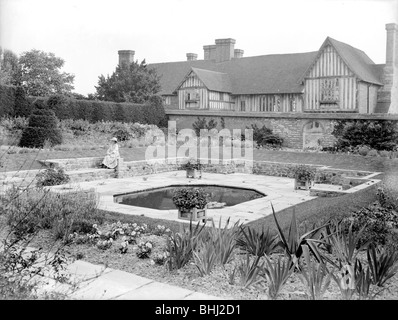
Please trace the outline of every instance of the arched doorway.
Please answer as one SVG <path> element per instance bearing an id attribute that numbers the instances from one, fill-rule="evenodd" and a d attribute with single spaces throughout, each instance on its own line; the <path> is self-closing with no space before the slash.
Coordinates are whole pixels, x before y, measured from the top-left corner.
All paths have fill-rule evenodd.
<path id="1" fill-rule="evenodd" d="M 303 131 L 303 149 L 319 149 L 321 146 L 321 141 L 324 135 L 324 129 L 322 125 L 319 121 L 311 121 L 304 126 Z"/>

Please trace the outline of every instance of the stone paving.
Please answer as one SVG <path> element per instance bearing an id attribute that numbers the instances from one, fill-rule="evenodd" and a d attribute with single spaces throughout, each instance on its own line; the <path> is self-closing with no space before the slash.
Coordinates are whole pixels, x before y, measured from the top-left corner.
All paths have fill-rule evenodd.
<path id="1" fill-rule="evenodd" d="M 223 300 L 218 297 L 197 292 L 164 283 L 159 282 L 126 272 L 109 268 L 105 268 L 105 266 L 96 265 L 80 260 L 78 260 L 67 266 L 66 270 L 69 277 L 68 284 L 58 282 L 50 277 L 44 277 L 39 280 L 41 284 L 39 288 L 39 293 L 50 292 L 55 292 L 65 294 L 69 299 L 86 300 Z"/>
<path id="2" fill-rule="evenodd" d="M 84 190 L 93 189 L 99 196 L 99 208 L 104 210 L 117 212 L 130 215 L 143 215 L 152 218 L 171 220 L 189 223 L 189 221 L 178 219 L 177 209 L 173 210 L 158 210 L 132 206 L 121 204 L 114 202 L 114 195 L 127 193 L 172 185 L 192 185 L 196 184 L 240 187 L 254 189 L 267 195 L 266 197 L 260 198 L 242 203 L 234 206 L 215 209 L 208 209 L 208 217 L 213 219 L 218 226 L 219 218 L 224 223 L 230 218 L 231 225 L 238 221 L 241 223 L 245 223 L 260 219 L 272 213 L 271 202 L 276 212 L 317 197 L 310 196 L 309 191 L 301 190 L 294 190 L 294 180 L 289 178 L 239 173 L 227 174 L 208 173 L 204 172 L 201 179 L 190 179 L 185 177 L 185 171 L 174 171 L 172 172 L 161 173 L 145 176 L 140 176 L 128 178 L 102 180 L 74 183 L 66 185 L 52 187 L 51 189 L 58 192 L 69 191 L 76 189 Z"/>

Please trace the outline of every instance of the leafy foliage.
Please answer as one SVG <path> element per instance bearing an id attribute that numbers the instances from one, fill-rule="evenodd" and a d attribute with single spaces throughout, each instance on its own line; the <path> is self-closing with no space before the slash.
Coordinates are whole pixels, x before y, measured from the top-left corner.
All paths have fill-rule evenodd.
<path id="1" fill-rule="evenodd" d="M 7 85 L 12 86 L 10 85 L 16 86 L 20 84 L 20 66 L 18 60 L 18 56 L 10 50 L 6 49 L 3 50 L 0 46 L 0 85 Z"/>
<path id="2" fill-rule="evenodd" d="M 211 129 L 215 129 L 217 126 L 217 122 L 213 119 L 211 118 L 208 123 L 207 120 L 204 116 L 203 118 L 197 117 L 197 119 L 192 125 L 196 134 L 196 136 L 200 137 L 200 130 L 202 129 L 206 129 L 210 131 Z"/>
<path id="3" fill-rule="evenodd" d="M 36 177 L 36 187 L 51 186 L 69 183 L 70 179 L 69 175 L 67 175 L 62 167 L 58 167 L 56 168 L 49 168 L 39 173 Z"/>
<path id="4" fill-rule="evenodd" d="M 306 165 L 297 165 L 291 168 L 292 174 L 293 177 L 299 181 L 303 181 L 315 180 L 316 170 L 314 167 Z"/>
<path id="5" fill-rule="evenodd" d="M 121 66 L 117 66 L 116 69 L 111 76 L 104 77 L 103 75 L 99 76 L 98 85 L 96 88 L 96 97 L 100 100 L 119 102 L 123 102 L 144 103 L 149 101 L 150 97 L 159 92 L 160 88 L 159 77 L 154 69 L 147 67 L 145 60 L 144 59 L 141 63 L 135 62 L 126 67 Z"/>
<path id="6" fill-rule="evenodd" d="M 292 266 L 292 262 L 290 258 L 286 259 L 280 255 L 276 261 L 272 262 L 268 256 L 265 256 L 265 265 L 260 266 L 261 273 L 259 274 L 263 277 L 266 278 L 268 286 L 267 295 L 272 299 L 276 299 L 279 294 L 294 270 Z"/>
<path id="7" fill-rule="evenodd" d="M 47 140 L 52 146 L 62 143 L 62 135 L 60 130 L 58 126 L 58 121 L 53 111 L 44 109 L 35 109 L 32 113 L 29 118 L 28 126 L 24 130 L 20 141 L 19 146 L 23 147 L 34 148 L 42 148 Z"/>
<path id="8" fill-rule="evenodd" d="M 307 267 L 301 269 L 298 275 L 300 280 L 306 287 L 307 292 L 307 296 L 312 300 L 322 300 L 322 298 L 329 286 L 332 278 L 331 272 L 329 272 L 327 268 L 325 263 L 319 263 L 317 264 L 311 261 L 308 246 L 304 245 L 303 248 L 304 256 Z"/>
<path id="9" fill-rule="evenodd" d="M 343 120 L 338 120 L 335 125 L 332 133 L 337 139 L 335 146 L 340 150 L 346 150 L 352 147 L 362 146 L 364 145 L 377 150 L 393 150 L 398 144 L 398 132 L 397 125 L 394 121 L 380 120 L 357 120 L 353 121 Z"/>
<path id="10" fill-rule="evenodd" d="M 217 261 L 217 255 L 216 250 L 212 242 L 203 241 L 203 238 L 198 244 L 196 248 L 193 252 L 195 266 L 196 266 L 201 276 L 209 275 L 214 267 Z"/>
<path id="11" fill-rule="evenodd" d="M 269 255 L 275 252 L 278 248 L 278 243 L 277 238 L 279 237 L 275 234 L 271 233 L 268 227 L 266 231 L 264 226 L 260 234 L 256 229 L 248 227 L 241 227 L 240 234 L 236 241 L 237 245 L 249 253 L 260 257 L 264 255 L 264 254 Z"/>
<path id="12" fill-rule="evenodd" d="M 31 51 L 25 52 L 19 57 L 19 63 L 21 70 L 21 84 L 24 88 L 27 94 L 33 96 L 46 96 L 57 93 L 63 93 L 65 94 L 70 93 L 73 88 L 74 75 L 60 71 L 64 64 L 64 59 L 55 56 L 54 53 L 47 53 L 33 48 Z"/>
<path id="13" fill-rule="evenodd" d="M 233 280 L 236 274 L 239 274 L 239 285 L 245 288 L 248 288 L 257 284 L 262 280 L 259 277 L 260 273 L 259 262 L 261 257 L 256 257 L 252 259 L 248 253 L 246 255 L 246 259 L 242 260 L 238 265 L 237 264 L 230 275 L 230 283 L 233 283 Z"/>
<path id="14" fill-rule="evenodd" d="M 381 249 L 377 255 L 375 246 L 372 244 L 370 244 L 367 251 L 367 258 L 371 275 L 372 276 L 373 284 L 377 286 L 382 287 L 386 284 L 387 281 L 397 273 L 398 269 L 397 260 L 398 262 L 398 255 L 394 252 L 389 252 L 385 249 Z"/>
<path id="15" fill-rule="evenodd" d="M 190 209 L 194 208 L 201 209 L 205 208 L 205 207 L 209 201 L 209 195 L 201 188 L 189 187 L 191 188 L 179 188 L 174 192 L 172 200 L 175 205 L 179 208 Z"/>
<path id="16" fill-rule="evenodd" d="M 202 232 L 204 228 L 205 224 L 201 225 L 198 222 L 194 228 L 191 220 L 188 228 L 180 227 L 183 229 L 178 232 L 174 232 L 168 237 L 167 241 L 168 263 L 169 270 L 178 269 L 182 268 L 185 265 L 192 259 L 193 252 L 196 248 Z"/>
<path id="17" fill-rule="evenodd" d="M 260 129 L 256 124 L 252 124 L 251 127 L 253 130 L 253 139 L 257 144 L 257 146 L 264 146 L 281 147 L 283 143 L 283 138 L 280 137 L 272 132 L 272 130 L 268 128 L 264 125 Z"/>

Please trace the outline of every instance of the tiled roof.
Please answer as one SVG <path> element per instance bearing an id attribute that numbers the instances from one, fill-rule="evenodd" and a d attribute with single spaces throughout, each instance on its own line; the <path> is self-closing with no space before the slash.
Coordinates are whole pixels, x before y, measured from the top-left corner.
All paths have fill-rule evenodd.
<path id="1" fill-rule="evenodd" d="M 362 51 L 342 42 L 336 40 L 329 37 L 327 38 L 337 51 L 340 56 L 351 70 L 353 72 L 362 80 L 371 83 L 382 85 L 380 79 L 374 72 L 373 66 L 375 65 L 373 61 Z"/>
<path id="2" fill-rule="evenodd" d="M 161 84 L 162 88 L 160 94 L 172 94 L 181 83 L 190 70 L 194 70 L 199 77 L 211 91 L 231 92 L 233 94 L 261 94 L 284 93 L 298 93 L 303 91 L 302 79 L 317 57 L 320 51 L 315 52 L 288 54 L 278 54 L 239 58 L 217 63 L 212 60 L 198 60 L 151 64 L 147 66 L 154 68 L 161 77 Z M 321 48 L 329 41 L 347 65 L 361 80 L 376 84 L 382 85 L 380 69 L 364 52 L 346 44 L 328 37 Z"/>

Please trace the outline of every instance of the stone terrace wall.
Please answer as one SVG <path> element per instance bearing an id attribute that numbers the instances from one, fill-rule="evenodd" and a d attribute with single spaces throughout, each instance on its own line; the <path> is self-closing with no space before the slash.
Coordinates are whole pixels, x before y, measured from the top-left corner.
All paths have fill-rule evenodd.
<path id="1" fill-rule="evenodd" d="M 398 121 L 398 115 L 378 114 L 337 113 L 274 113 L 234 112 L 226 111 L 222 112 L 218 111 L 178 110 L 165 110 L 168 116 L 170 121 L 176 121 L 178 130 L 186 128 L 192 129 L 192 124 L 196 121 L 198 116 L 216 120 L 218 124 L 217 129 L 221 130 L 221 118 L 224 118 L 225 128 L 230 129 L 239 129 L 243 130 L 247 127 L 251 127 L 251 123 L 261 127 L 265 125 L 284 139 L 285 146 L 298 149 L 303 147 L 303 131 L 305 126 L 310 122 L 315 121 L 319 122 L 324 132 L 321 144 L 323 147 L 332 146 L 335 140 L 331 133 L 333 130 L 334 120 L 345 119 L 389 120 Z"/>

